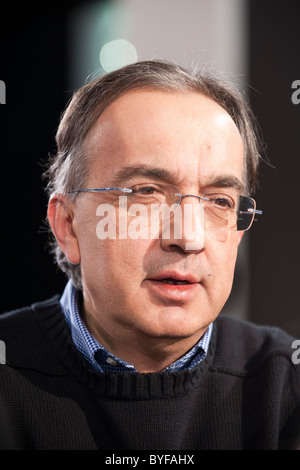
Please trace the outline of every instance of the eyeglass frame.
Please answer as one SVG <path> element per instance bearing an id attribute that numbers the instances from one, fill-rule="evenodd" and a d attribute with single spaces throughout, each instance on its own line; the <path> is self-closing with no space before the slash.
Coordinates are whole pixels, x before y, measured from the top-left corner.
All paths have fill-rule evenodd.
<path id="1" fill-rule="evenodd" d="M 117 191 L 121 191 L 122 193 L 129 194 L 133 192 L 133 190 L 129 188 L 107 187 L 101 187 L 103 188 L 80 189 L 76 189 L 68 191 L 68 194 L 84 192 L 102 192 Z M 259 210 L 255 208 L 256 209 L 250 209 L 247 211 L 239 211 L 238 214 L 253 215 L 250 225 L 246 229 L 238 230 L 235 231 L 246 231 L 250 229 L 254 220 L 254 215 L 262 215 L 263 211 Z M 180 199 L 176 202 L 178 207 L 180 206 L 183 199 L 187 197 L 194 197 L 201 201 L 209 201 L 209 199 L 201 196 L 190 194 L 185 194 L 185 195 L 174 193 Z M 256 207 L 256 201 L 252 198 L 248 196 L 240 195 L 240 197 L 248 198 L 253 201 Z"/>

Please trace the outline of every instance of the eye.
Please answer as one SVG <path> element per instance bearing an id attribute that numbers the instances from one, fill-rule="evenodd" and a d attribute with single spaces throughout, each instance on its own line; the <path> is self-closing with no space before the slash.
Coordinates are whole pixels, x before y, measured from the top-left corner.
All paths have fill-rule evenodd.
<path id="1" fill-rule="evenodd" d="M 134 191 L 136 193 L 138 193 L 144 195 L 151 195 L 155 193 L 156 193 L 156 189 L 152 187 L 147 186 L 145 187 L 136 188 Z"/>
<path id="2" fill-rule="evenodd" d="M 156 195 L 161 193 L 161 190 L 157 187 L 145 184 L 139 184 L 141 185 L 136 185 L 131 188 L 132 190 L 132 194 L 139 196 L 149 196 Z"/>
<path id="3" fill-rule="evenodd" d="M 233 199 L 228 196 L 219 194 L 221 195 L 216 194 L 218 195 L 211 195 L 207 196 L 210 202 L 211 203 L 216 207 L 218 207 L 226 209 L 233 209 L 235 204 L 234 203 Z"/>

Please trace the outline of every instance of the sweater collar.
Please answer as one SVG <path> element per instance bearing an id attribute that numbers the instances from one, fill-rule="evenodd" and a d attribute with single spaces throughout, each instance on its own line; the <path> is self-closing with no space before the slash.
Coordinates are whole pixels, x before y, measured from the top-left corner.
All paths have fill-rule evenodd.
<path id="1" fill-rule="evenodd" d="M 51 347 L 53 351 L 52 364 L 52 371 L 58 358 L 57 369 L 63 367 L 75 380 L 91 390 L 99 396 L 113 398 L 122 398 L 132 400 L 137 400 L 157 398 L 166 398 L 186 394 L 198 384 L 206 373 L 213 360 L 215 350 L 217 329 L 214 325 L 206 358 L 199 364 L 192 369 L 178 372 L 154 373 L 99 373 L 87 362 L 75 346 L 68 326 L 62 311 L 59 299 L 56 297 L 45 302 L 36 303 L 32 307 L 41 330 L 41 334 L 48 343 L 47 348 Z"/>

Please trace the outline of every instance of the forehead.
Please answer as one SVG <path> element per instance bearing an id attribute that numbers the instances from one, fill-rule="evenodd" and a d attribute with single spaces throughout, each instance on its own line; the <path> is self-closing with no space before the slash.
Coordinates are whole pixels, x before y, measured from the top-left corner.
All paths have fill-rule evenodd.
<path id="1" fill-rule="evenodd" d="M 236 126 L 229 114 L 217 103 L 201 94 L 192 92 L 180 93 L 156 91 L 152 90 L 139 90 L 126 93 L 111 104 L 101 115 L 89 134 L 85 142 L 90 158 L 90 176 L 96 183 L 112 177 L 123 167 L 145 165 L 166 169 L 179 181 L 183 180 L 188 184 L 193 184 L 196 180 L 203 181 L 214 173 L 228 172 L 237 178 L 243 179 L 244 156 L 242 139 Z"/>

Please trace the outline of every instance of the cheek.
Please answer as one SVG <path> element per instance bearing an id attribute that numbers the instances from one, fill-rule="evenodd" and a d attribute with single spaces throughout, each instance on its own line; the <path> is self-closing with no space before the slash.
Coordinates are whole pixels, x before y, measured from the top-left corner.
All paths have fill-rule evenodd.
<path id="1" fill-rule="evenodd" d="M 99 277 L 122 276 L 119 273 L 127 274 L 139 271 L 143 271 L 143 263 L 145 256 L 149 249 L 149 245 L 151 241 L 139 238 L 136 240 L 128 236 L 124 239 L 118 237 L 119 231 L 119 225 L 115 226 L 115 218 L 112 219 L 100 217 L 98 213 L 98 206 L 93 207 L 93 209 L 80 206 L 76 216 L 75 226 L 80 248 L 81 264 L 83 275 L 93 272 L 95 276 L 97 272 Z M 118 223 L 118 215 L 116 220 Z"/>
<path id="2" fill-rule="evenodd" d="M 206 251 L 211 254 L 208 256 L 209 260 L 209 265 L 211 269 L 211 276 L 210 276 L 212 285 L 216 286 L 216 282 L 219 288 L 223 288 L 229 294 L 231 289 L 233 280 L 236 262 L 238 247 L 239 243 L 238 241 L 239 239 L 236 233 L 230 234 L 230 238 L 224 243 L 220 242 L 216 242 Z"/>
<path id="3" fill-rule="evenodd" d="M 113 285 L 116 290 L 125 288 L 125 283 L 128 284 L 128 280 L 137 282 L 141 282 L 143 275 L 143 262 L 148 247 L 143 240 L 124 240 L 114 239 L 100 240 L 96 237 L 93 237 L 88 244 L 87 242 L 82 249 L 81 263 L 83 276 L 87 282 L 100 283 L 104 286 L 109 286 Z"/>
<path id="4" fill-rule="evenodd" d="M 208 302 L 208 307 L 210 312 L 214 312 L 216 317 L 223 308 L 228 299 L 232 289 L 234 275 L 237 250 L 237 244 L 230 245 L 227 243 L 213 243 L 215 249 L 207 250 L 207 260 L 209 268 L 209 275 L 206 279 L 206 291 Z M 210 256 L 208 255 L 208 251 L 210 252 Z"/>

